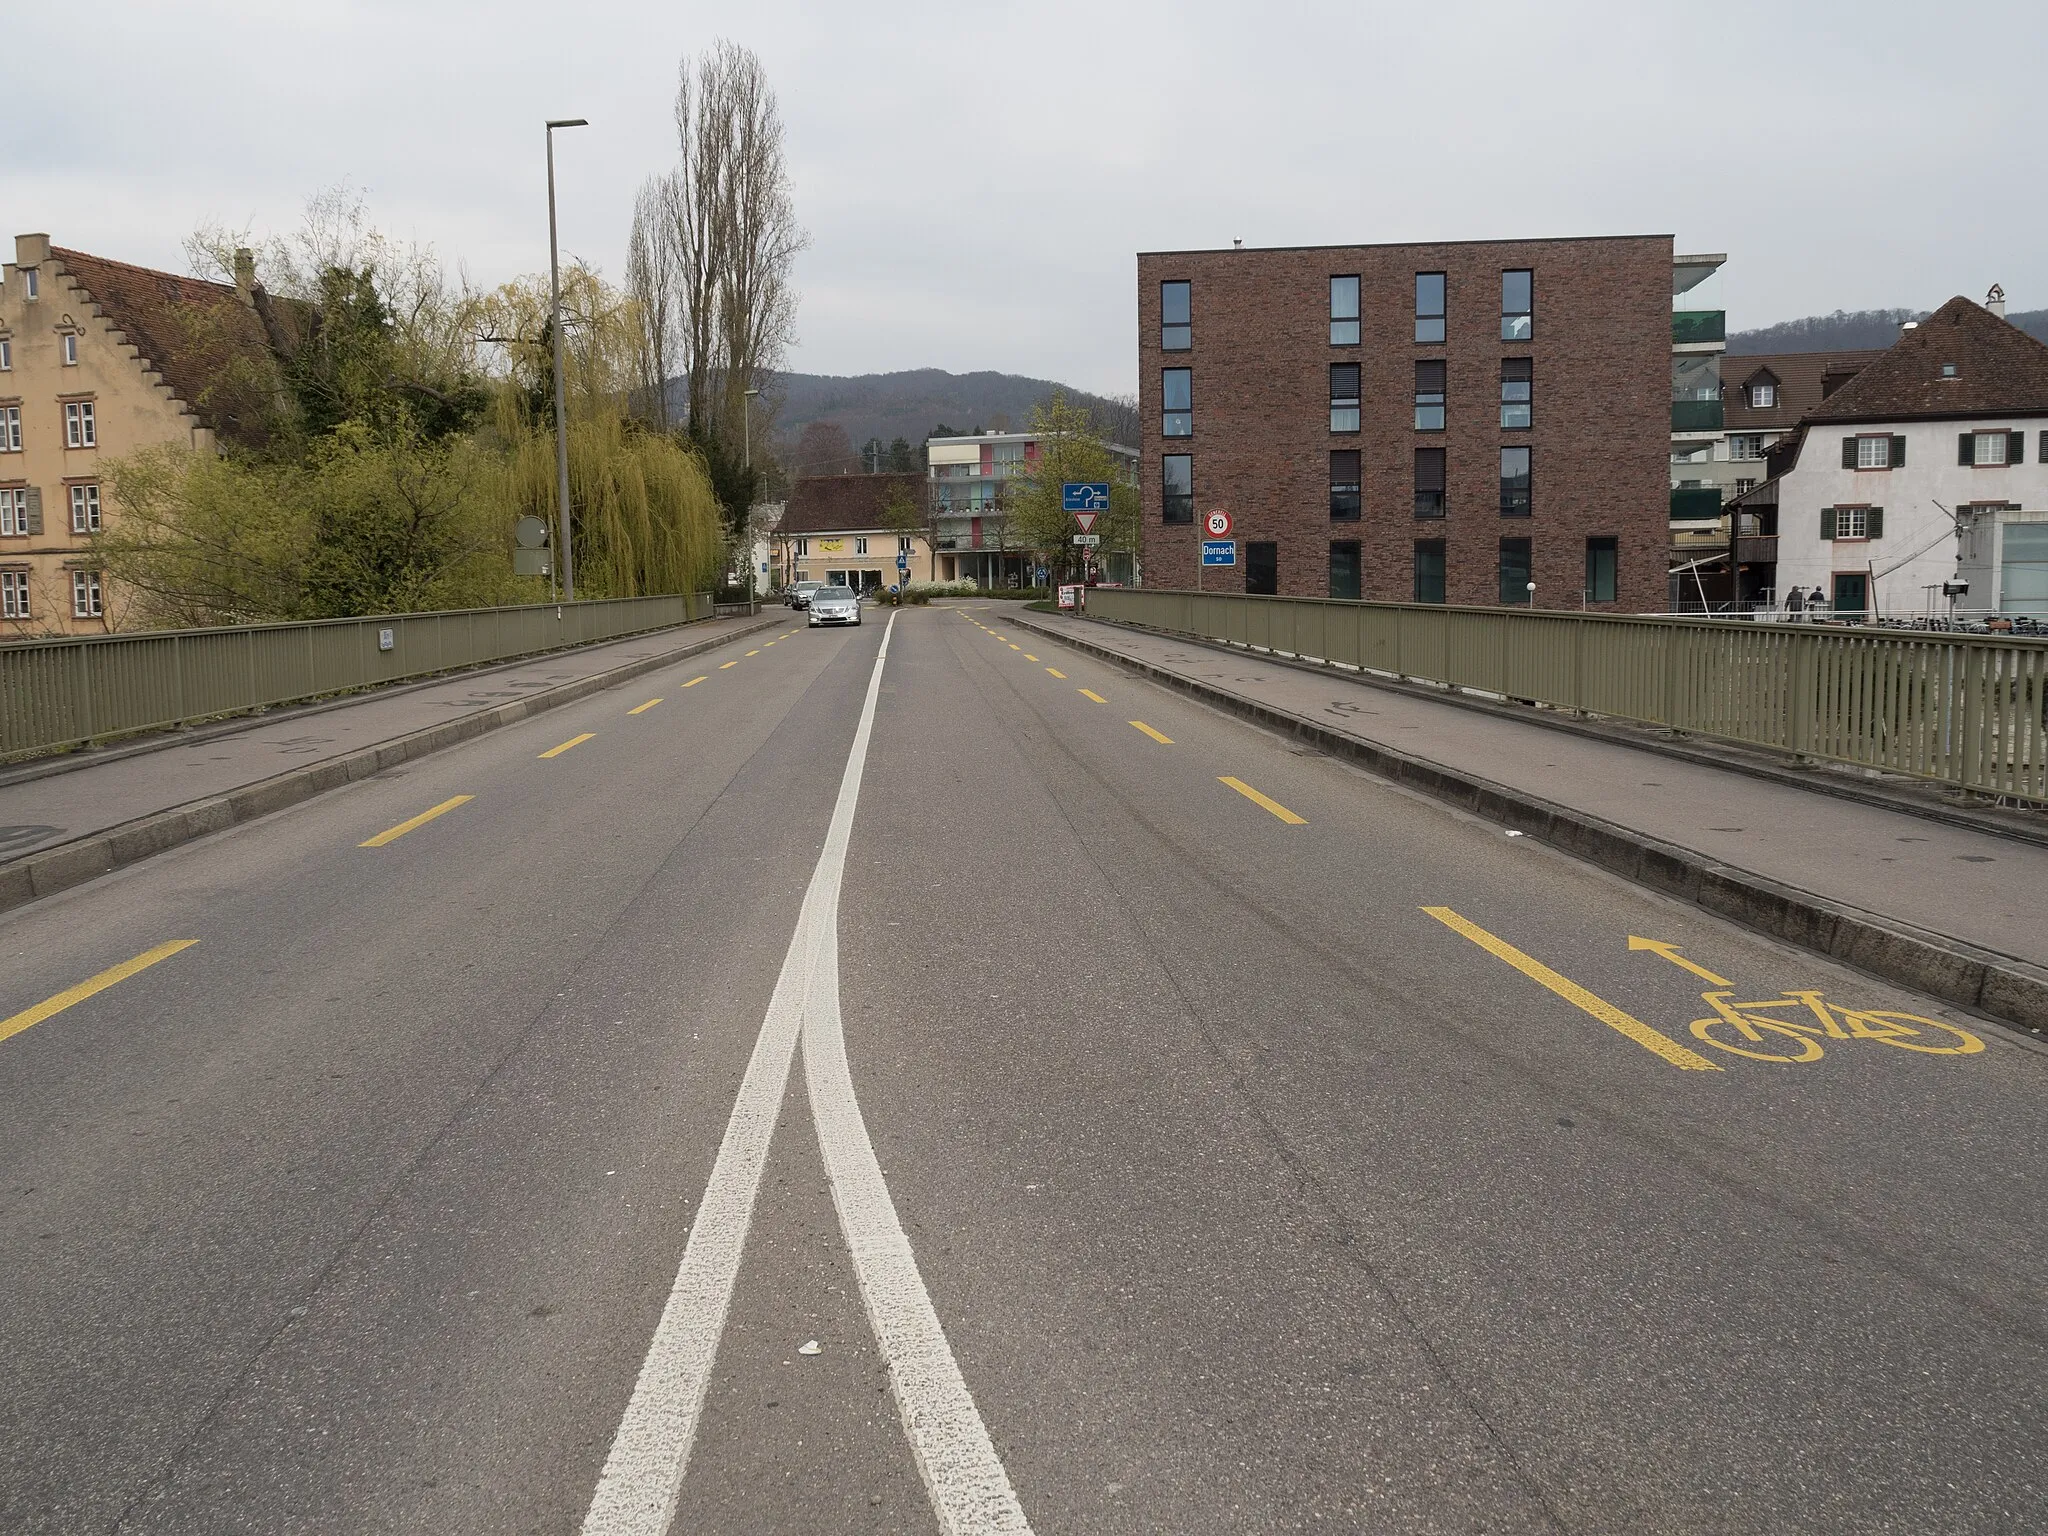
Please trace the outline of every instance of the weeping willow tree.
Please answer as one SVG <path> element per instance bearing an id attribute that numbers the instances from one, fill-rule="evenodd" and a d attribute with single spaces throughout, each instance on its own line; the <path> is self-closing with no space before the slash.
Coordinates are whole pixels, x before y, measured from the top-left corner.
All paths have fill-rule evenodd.
<path id="1" fill-rule="evenodd" d="M 641 368 L 637 353 L 643 332 L 630 302 L 586 268 L 576 266 L 563 273 L 564 359 L 572 531 L 579 596 L 620 597 L 705 590 L 715 581 L 722 559 L 721 515 L 703 459 L 682 438 L 645 427 L 630 411 Z M 553 424 L 548 293 L 537 279 L 509 285 L 494 296 L 494 330 L 504 350 L 507 383 L 494 413 L 494 428 L 507 450 L 509 492 L 516 514 L 533 514 L 555 527 L 556 466 Z"/>

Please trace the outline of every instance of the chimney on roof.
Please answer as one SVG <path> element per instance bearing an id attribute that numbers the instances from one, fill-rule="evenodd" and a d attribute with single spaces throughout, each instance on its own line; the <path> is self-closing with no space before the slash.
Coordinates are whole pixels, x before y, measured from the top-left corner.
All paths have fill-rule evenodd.
<path id="1" fill-rule="evenodd" d="M 255 271 L 253 253 L 249 247 L 237 247 L 234 253 L 234 282 L 239 295 L 246 300 L 252 299 L 255 282 Z"/>
<path id="2" fill-rule="evenodd" d="M 1988 291 L 1984 306 L 1989 312 L 2001 319 L 2005 318 L 2006 310 L 2005 294 L 2001 284 L 1994 283 Z"/>
<path id="3" fill-rule="evenodd" d="M 1918 327 L 1919 322 L 1910 320 L 1902 323 L 1900 327 L 1900 334 L 1902 337 L 1908 332 Z"/>
<path id="4" fill-rule="evenodd" d="M 1233 249 L 1241 251 L 1243 247 L 1243 242 L 1241 238 L 1234 238 L 1233 243 Z"/>

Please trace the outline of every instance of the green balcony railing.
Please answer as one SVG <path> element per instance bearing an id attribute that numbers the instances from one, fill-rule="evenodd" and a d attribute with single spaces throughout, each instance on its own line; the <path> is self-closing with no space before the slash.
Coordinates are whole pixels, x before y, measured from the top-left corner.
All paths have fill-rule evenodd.
<path id="1" fill-rule="evenodd" d="M 1677 345 L 1725 342 L 1725 312 L 1721 310 L 1692 310 L 1688 311 L 1674 311 L 1672 315 L 1672 342 Z"/>
<path id="2" fill-rule="evenodd" d="M 1674 400 L 1671 404 L 1671 428 L 1674 432 L 1719 431 L 1724 427 L 1724 407 L 1721 399 L 1705 400 Z"/>
<path id="3" fill-rule="evenodd" d="M 1718 520 L 1722 508 L 1721 495 L 1717 486 L 1701 487 L 1673 487 L 1670 492 L 1670 518 L 1674 521 Z"/>

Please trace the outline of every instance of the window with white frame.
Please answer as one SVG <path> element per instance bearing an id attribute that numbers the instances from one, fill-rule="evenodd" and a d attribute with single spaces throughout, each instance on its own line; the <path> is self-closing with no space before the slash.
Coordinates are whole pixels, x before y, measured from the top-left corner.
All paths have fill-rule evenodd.
<path id="1" fill-rule="evenodd" d="M 72 572 L 74 618 L 96 618 L 102 616 L 102 590 L 100 572 L 76 570 Z"/>
<path id="2" fill-rule="evenodd" d="M 65 411 L 66 448 L 84 448 L 96 446 L 96 418 L 94 402 L 89 401 L 65 402 Z"/>
<path id="3" fill-rule="evenodd" d="M 12 367 L 11 350 L 11 338 L 0 337 L 0 371 L 10 371 Z"/>
<path id="4" fill-rule="evenodd" d="M 1774 382 L 1759 381 L 1749 386 L 1750 404 L 1752 409 L 1771 409 L 1776 407 L 1778 385 Z"/>
<path id="5" fill-rule="evenodd" d="M 864 536 L 856 536 L 855 541 L 855 554 L 864 555 L 868 553 L 868 539 Z"/>
<path id="6" fill-rule="evenodd" d="M 36 300 L 39 296 L 39 271 L 35 266 L 22 269 L 25 297 L 30 300 Z"/>
<path id="7" fill-rule="evenodd" d="M 20 407 L 16 405 L 0 406 L 0 452 L 22 452 L 22 441 Z"/>
<path id="8" fill-rule="evenodd" d="M 76 332 L 66 332 L 62 338 L 62 361 L 65 366 L 75 366 L 78 361 L 78 336 Z"/>
<path id="9" fill-rule="evenodd" d="M 11 619 L 27 619 L 31 617 L 30 594 L 30 573 L 25 570 L 0 571 L 0 617 Z"/>
<path id="10" fill-rule="evenodd" d="M 913 545 L 911 535 L 899 535 L 897 547 L 899 553 L 906 554 L 912 552 Z"/>
<path id="11" fill-rule="evenodd" d="M 20 537 L 29 535 L 29 493 L 26 487 L 0 488 L 0 537 Z"/>
<path id="12" fill-rule="evenodd" d="M 1975 433 L 1971 463 L 1975 465 L 2004 465 L 2007 461 L 2008 433 L 2001 431 Z"/>
<path id="13" fill-rule="evenodd" d="M 1729 450 L 1728 455 L 1730 459 L 1738 461 L 1759 459 L 1763 457 L 1764 439 L 1762 434 L 1732 434 L 1728 440 Z"/>
<path id="14" fill-rule="evenodd" d="M 98 532 L 101 528 L 101 508 L 100 487 L 96 484 L 74 484 L 69 489 L 72 531 L 75 535 Z"/>
<path id="15" fill-rule="evenodd" d="M 1892 457 L 1891 435 L 1860 435 L 1856 442 L 1856 468 L 1861 469 L 1887 469 L 1891 467 Z"/>
<path id="16" fill-rule="evenodd" d="M 1869 537 L 1869 507 L 1839 507 L 1835 509 L 1834 534 L 1835 539 L 1863 539 Z"/>
<path id="17" fill-rule="evenodd" d="M 1738 496 L 1754 489 L 1759 482 L 1753 478 L 1737 478 L 1734 482 L 1734 493 Z"/>
<path id="18" fill-rule="evenodd" d="M 800 559 L 808 556 L 808 538 L 798 538 L 793 541 L 793 554 Z"/>

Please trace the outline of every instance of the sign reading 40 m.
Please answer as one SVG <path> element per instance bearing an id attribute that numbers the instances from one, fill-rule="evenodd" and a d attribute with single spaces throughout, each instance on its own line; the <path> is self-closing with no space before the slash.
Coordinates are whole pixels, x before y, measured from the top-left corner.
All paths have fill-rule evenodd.
<path id="1" fill-rule="evenodd" d="M 1071 513 L 1100 513 L 1110 509 L 1110 485 L 1106 482 L 1067 482 L 1062 485 L 1062 510 Z"/>

